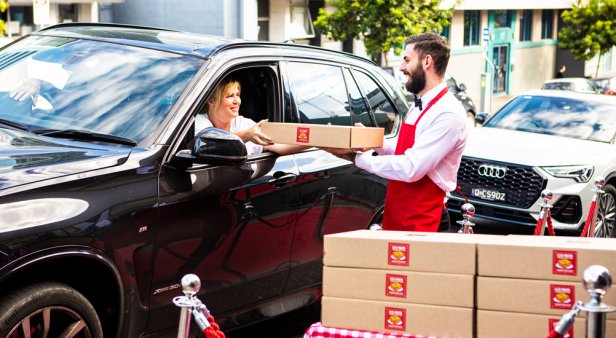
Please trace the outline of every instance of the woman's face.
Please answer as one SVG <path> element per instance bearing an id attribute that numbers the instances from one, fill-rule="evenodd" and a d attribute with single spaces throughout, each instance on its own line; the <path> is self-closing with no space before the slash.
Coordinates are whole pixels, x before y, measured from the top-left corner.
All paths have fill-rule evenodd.
<path id="1" fill-rule="evenodd" d="M 241 102 L 240 94 L 240 90 L 238 85 L 233 85 L 228 87 L 226 91 L 221 98 L 217 105 L 215 102 L 210 102 L 210 112 L 215 114 L 217 119 L 221 119 L 226 121 L 230 121 L 239 115 L 239 110 Z"/>

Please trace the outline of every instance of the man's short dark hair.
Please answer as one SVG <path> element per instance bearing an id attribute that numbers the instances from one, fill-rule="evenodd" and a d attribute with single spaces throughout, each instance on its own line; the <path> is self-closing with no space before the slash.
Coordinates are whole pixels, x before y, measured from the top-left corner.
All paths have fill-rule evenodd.
<path id="1" fill-rule="evenodd" d="M 433 32 L 428 32 L 420 34 L 414 35 L 407 38 L 405 42 L 406 45 L 410 44 L 414 44 L 414 49 L 422 59 L 425 55 L 430 55 L 434 59 L 435 71 L 438 75 L 444 76 L 450 55 L 450 48 L 446 39 L 442 36 Z"/>

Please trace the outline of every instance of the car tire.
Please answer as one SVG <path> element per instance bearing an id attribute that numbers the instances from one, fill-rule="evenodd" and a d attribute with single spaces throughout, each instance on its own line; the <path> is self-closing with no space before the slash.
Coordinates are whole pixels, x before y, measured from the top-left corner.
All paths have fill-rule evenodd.
<path id="1" fill-rule="evenodd" d="M 605 192 L 600 195 L 599 209 L 597 215 L 594 237 L 601 237 L 612 238 L 616 237 L 616 189 L 612 184 L 607 184 L 601 189 Z"/>
<path id="2" fill-rule="evenodd" d="M 0 337 L 24 337 L 23 331 L 27 329 L 29 335 L 34 337 L 43 336 L 53 337 L 66 336 L 86 338 L 98 338 L 103 337 L 102 326 L 94 308 L 88 300 L 76 290 L 62 283 L 49 282 L 30 285 L 19 289 L 0 299 Z M 74 335 L 68 335 L 70 331 Z"/>

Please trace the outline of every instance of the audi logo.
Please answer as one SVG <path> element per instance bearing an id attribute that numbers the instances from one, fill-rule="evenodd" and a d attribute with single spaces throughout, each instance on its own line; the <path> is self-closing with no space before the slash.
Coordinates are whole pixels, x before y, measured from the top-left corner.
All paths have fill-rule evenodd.
<path id="1" fill-rule="evenodd" d="M 478 174 L 482 176 L 501 179 L 505 177 L 507 171 L 506 167 L 497 166 L 493 165 L 483 164 L 479 166 L 478 170 Z"/>

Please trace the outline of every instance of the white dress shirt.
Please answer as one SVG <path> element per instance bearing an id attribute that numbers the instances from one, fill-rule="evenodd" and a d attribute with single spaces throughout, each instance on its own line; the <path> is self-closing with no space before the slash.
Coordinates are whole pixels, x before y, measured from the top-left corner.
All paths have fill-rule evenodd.
<path id="1" fill-rule="evenodd" d="M 232 120 L 230 128 L 230 133 L 235 133 L 250 128 L 257 123 L 251 119 L 239 115 Z M 209 127 L 213 127 L 213 125 L 209 118 L 207 114 L 197 114 L 195 118 L 195 134 L 202 130 Z M 245 143 L 248 155 L 257 154 L 263 152 L 263 146 L 254 143 L 249 141 Z"/>
<path id="2" fill-rule="evenodd" d="M 357 155 L 355 162 L 357 166 L 386 179 L 408 182 L 413 182 L 417 181 L 426 175 L 439 187 L 445 191 L 452 191 L 456 189 L 457 174 L 462 154 L 465 147 L 468 134 L 467 116 L 464 107 L 452 93 L 448 92 L 427 111 L 417 125 L 414 146 L 400 155 L 394 155 L 398 138 L 386 139 L 383 148 L 375 149 L 380 156 L 372 156 L 373 151 L 368 151 Z M 421 98 L 423 109 L 426 109 L 429 102 L 440 93 L 442 89 L 447 87 L 445 81 L 430 90 Z M 421 112 L 414 104 L 409 111 L 403 123 L 415 124 Z"/>

